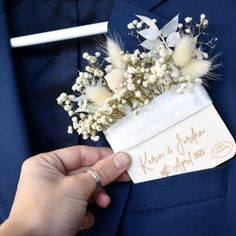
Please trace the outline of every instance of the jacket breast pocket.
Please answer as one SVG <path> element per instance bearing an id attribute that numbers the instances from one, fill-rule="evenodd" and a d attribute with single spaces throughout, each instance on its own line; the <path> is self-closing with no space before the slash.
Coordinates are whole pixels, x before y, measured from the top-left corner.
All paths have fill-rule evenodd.
<path id="1" fill-rule="evenodd" d="M 135 211 L 155 209 L 179 206 L 181 205 L 190 204 L 202 201 L 207 200 L 223 197 L 227 194 L 227 190 L 229 169 L 229 164 L 226 162 L 225 164 L 211 169 L 203 170 L 174 176 L 142 183 L 133 185 L 130 193 L 128 201 L 126 210 L 131 211 Z"/>

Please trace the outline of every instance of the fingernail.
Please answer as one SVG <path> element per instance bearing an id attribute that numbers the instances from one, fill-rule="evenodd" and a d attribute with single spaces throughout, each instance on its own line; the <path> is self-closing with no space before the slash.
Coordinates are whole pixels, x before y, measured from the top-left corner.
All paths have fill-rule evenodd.
<path id="1" fill-rule="evenodd" d="M 126 153 L 117 153 L 113 159 L 114 163 L 117 167 L 117 168 L 122 169 L 125 167 L 127 167 L 131 160 L 129 155 Z"/>

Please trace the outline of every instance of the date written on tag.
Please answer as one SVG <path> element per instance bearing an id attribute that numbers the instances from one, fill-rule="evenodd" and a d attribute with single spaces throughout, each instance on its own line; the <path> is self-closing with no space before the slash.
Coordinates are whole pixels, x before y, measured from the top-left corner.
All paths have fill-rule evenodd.
<path id="1" fill-rule="evenodd" d="M 184 173 L 211 168 L 212 168 L 226 161 L 234 156 L 236 148 L 234 139 L 212 104 L 206 108 L 157 135 L 151 138 L 131 149 L 126 152 L 132 156 L 132 164 L 128 172 L 133 182 L 138 183 Z"/>

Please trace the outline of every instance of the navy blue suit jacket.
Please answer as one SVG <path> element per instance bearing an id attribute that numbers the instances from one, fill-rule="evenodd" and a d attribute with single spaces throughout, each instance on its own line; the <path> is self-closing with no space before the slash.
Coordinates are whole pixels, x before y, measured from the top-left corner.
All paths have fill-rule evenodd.
<path id="1" fill-rule="evenodd" d="M 56 104 L 55 100 L 59 93 L 65 90 L 69 91 L 79 69 L 84 68 L 84 63 L 81 59 L 81 52 L 86 51 L 93 52 L 94 42 L 88 38 L 11 50 L 9 42 L 9 37 L 68 27 L 102 21 L 109 19 L 109 29 L 111 33 L 118 33 L 124 42 L 125 48 L 132 51 L 137 45 L 136 41 L 127 35 L 127 24 L 133 19 L 135 14 L 145 15 L 157 19 L 160 26 L 180 12 L 182 20 L 185 16 L 193 16 L 196 20 L 201 13 L 206 13 L 210 22 L 209 33 L 219 38 L 216 52 L 222 52 L 220 59 L 223 65 L 218 71 L 222 76 L 222 81 L 212 82 L 208 91 L 217 109 L 234 137 L 236 136 L 236 85 L 235 80 L 236 68 L 234 64 L 236 60 L 236 53 L 234 49 L 236 38 L 235 20 L 236 16 L 236 3 L 232 0 L 227 1 L 219 0 L 198 1 L 190 0 L 122 0 L 110 1 L 106 0 L 62 1 L 2 1 L 0 3 L 0 135 L 0 215 L 2 222 L 8 215 L 15 191 L 21 164 L 25 158 L 35 153 L 80 143 L 101 146 L 108 145 L 104 137 L 99 143 L 83 142 L 75 136 L 70 136 L 65 133 L 69 120 L 67 116 Z M 96 224 L 91 230 L 83 231 L 81 235 L 158 235 L 165 236 L 169 235 L 210 236 L 235 235 L 236 229 L 236 161 L 234 157 L 229 161 L 215 168 L 161 179 L 135 185 L 131 183 L 117 183 L 110 185 L 107 189 L 112 199 L 111 205 L 106 210 L 95 208 L 91 209 L 96 217 Z"/>

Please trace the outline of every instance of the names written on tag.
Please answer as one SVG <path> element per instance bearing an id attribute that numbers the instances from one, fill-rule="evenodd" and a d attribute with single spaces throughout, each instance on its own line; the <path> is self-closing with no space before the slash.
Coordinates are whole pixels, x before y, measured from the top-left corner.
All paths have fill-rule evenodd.
<path id="1" fill-rule="evenodd" d="M 156 171 L 155 168 L 156 165 L 161 165 L 162 161 L 166 158 L 175 158 L 173 164 L 164 164 L 162 168 L 160 169 L 160 173 L 162 177 L 166 177 L 173 174 L 172 172 L 176 173 L 175 174 L 187 172 L 187 168 L 190 166 L 194 166 L 195 161 L 200 158 L 204 157 L 205 153 L 204 148 L 200 146 L 201 139 L 206 133 L 205 129 L 199 130 L 193 128 L 195 127 L 191 127 L 189 134 L 184 136 L 179 133 L 175 134 L 175 143 L 169 144 L 165 147 L 164 151 L 161 152 L 154 155 L 149 155 L 144 151 L 143 153 L 139 154 L 140 166 L 141 169 L 145 175 L 152 171 Z M 173 157 L 173 152 L 176 153 Z"/>

